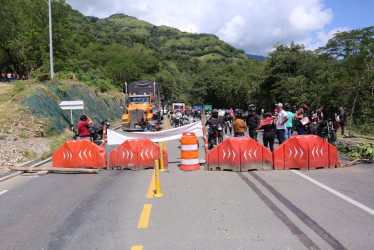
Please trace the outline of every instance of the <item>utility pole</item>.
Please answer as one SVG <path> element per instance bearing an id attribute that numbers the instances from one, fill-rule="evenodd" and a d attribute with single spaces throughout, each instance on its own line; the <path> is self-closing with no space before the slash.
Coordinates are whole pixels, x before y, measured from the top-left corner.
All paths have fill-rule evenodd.
<path id="1" fill-rule="evenodd" d="M 51 6 L 51 0 L 48 0 L 48 2 L 45 0 L 46 2 L 49 6 L 49 31 L 50 49 L 50 69 L 51 79 L 53 79 L 54 75 L 53 58 L 53 53 L 52 36 L 52 23 Z"/>

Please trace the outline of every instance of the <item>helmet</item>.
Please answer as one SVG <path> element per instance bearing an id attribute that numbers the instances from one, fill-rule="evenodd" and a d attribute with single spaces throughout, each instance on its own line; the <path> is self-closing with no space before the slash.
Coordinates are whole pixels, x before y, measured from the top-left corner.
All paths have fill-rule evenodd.
<path id="1" fill-rule="evenodd" d="M 285 103 L 284 105 L 284 109 L 288 111 L 289 110 L 291 110 L 291 105 L 289 103 Z"/>
<path id="2" fill-rule="evenodd" d="M 235 112 L 235 116 L 238 117 L 242 117 L 243 113 L 243 110 L 241 109 L 236 109 Z"/>
<path id="3" fill-rule="evenodd" d="M 212 112 L 212 117 L 217 118 L 218 116 L 218 110 L 217 109 L 213 109 Z"/>
<path id="4" fill-rule="evenodd" d="M 248 107 L 248 111 L 251 112 L 255 112 L 256 110 L 256 106 L 254 104 L 250 104 Z"/>

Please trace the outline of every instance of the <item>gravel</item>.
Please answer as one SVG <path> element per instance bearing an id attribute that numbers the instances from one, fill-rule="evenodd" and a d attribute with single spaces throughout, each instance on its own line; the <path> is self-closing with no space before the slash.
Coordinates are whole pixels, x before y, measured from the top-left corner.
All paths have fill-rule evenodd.
<path id="1" fill-rule="evenodd" d="M 40 159 L 43 153 L 50 150 L 50 139 L 41 137 L 39 138 L 32 137 L 30 138 L 21 138 L 18 136 L 2 133 L 0 133 L 0 177 L 10 171 L 9 168 L 13 166 L 17 166 L 21 165 L 26 162 L 36 159 Z M 26 151 L 29 151 L 29 155 L 36 155 L 36 158 L 31 159 L 26 157 L 27 154 Z"/>

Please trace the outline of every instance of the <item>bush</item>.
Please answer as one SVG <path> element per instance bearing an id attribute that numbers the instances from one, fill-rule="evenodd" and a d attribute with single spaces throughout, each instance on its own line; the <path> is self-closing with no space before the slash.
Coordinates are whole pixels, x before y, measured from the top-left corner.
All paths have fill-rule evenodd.
<path id="1" fill-rule="evenodd" d="M 61 85 L 57 87 L 57 90 L 64 96 L 66 96 L 68 90 L 67 90 L 66 86 Z"/>

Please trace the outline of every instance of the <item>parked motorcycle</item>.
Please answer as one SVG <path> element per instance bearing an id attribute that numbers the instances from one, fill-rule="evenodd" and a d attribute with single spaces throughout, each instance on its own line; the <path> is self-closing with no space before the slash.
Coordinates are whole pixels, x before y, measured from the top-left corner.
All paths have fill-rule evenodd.
<path id="1" fill-rule="evenodd" d="M 104 130 L 104 125 L 106 125 L 106 129 L 108 129 L 110 127 L 110 123 L 105 120 L 100 119 L 97 123 L 93 125 L 91 123 L 88 128 L 88 129 L 90 133 L 90 140 L 96 144 L 100 146 L 102 143 L 103 136 Z M 74 140 L 81 139 L 81 136 L 80 138 L 77 131 L 73 126 L 72 129 L 73 133 L 74 131 L 74 136 L 71 138 Z"/>
<path id="2" fill-rule="evenodd" d="M 318 136 L 322 138 L 324 140 L 330 143 L 336 142 L 337 138 L 337 129 L 339 128 L 339 124 L 335 121 L 327 120 L 323 120 L 317 123 L 310 123 L 308 129 L 309 134 L 313 134 Z"/>

